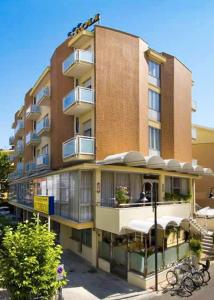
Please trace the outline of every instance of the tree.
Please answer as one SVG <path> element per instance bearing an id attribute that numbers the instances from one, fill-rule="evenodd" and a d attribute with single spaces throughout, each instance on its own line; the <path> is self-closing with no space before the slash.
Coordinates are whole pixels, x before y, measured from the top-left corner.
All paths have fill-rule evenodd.
<path id="1" fill-rule="evenodd" d="M 0 251 L 0 283 L 2 287 L 7 289 L 12 300 L 30 300 L 35 298 L 49 300 L 55 293 L 58 288 L 65 284 L 65 281 L 57 281 L 56 272 L 58 266 L 60 262 L 62 250 L 60 245 L 55 246 L 55 233 L 48 231 L 47 224 L 37 223 L 36 220 L 29 223 L 20 223 L 14 231 L 11 227 L 7 227 L 3 238 L 2 247 Z"/>
<path id="2" fill-rule="evenodd" d="M 9 159 L 8 155 L 5 152 L 1 151 L 0 152 L 0 201 L 3 201 L 5 198 L 5 193 L 6 195 L 9 191 L 8 176 L 11 171 L 12 171 L 13 167 L 10 162 Z"/>

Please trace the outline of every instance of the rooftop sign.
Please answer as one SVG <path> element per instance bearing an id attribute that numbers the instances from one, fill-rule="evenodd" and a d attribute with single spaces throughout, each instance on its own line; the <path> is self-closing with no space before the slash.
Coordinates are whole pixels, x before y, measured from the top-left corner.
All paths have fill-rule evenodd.
<path id="1" fill-rule="evenodd" d="M 87 29 L 89 27 L 100 20 L 100 15 L 99 13 L 94 16 L 94 17 L 89 19 L 83 23 L 80 23 L 75 27 L 67 34 L 68 36 L 69 37 L 73 37 L 79 33 L 80 32 Z"/>

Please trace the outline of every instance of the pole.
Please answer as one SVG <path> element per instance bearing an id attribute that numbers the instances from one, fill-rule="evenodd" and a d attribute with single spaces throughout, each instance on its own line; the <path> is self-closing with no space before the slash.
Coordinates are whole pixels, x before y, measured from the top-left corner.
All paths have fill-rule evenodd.
<path id="1" fill-rule="evenodd" d="M 48 230 L 50 233 L 50 226 L 51 224 L 50 215 L 48 215 Z"/>
<path id="2" fill-rule="evenodd" d="M 155 291 L 158 291 L 158 251 L 157 234 L 157 202 L 156 195 L 155 193 L 154 206 L 154 216 L 155 232 Z M 153 189 L 153 184 L 152 187 Z"/>

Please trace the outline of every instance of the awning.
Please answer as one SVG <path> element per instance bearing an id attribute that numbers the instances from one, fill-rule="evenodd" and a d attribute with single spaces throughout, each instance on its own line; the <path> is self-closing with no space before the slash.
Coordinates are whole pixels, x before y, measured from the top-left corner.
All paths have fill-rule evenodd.
<path id="1" fill-rule="evenodd" d="M 204 217 L 208 217 L 213 218 L 214 216 L 214 209 L 213 209 L 209 207 L 204 207 L 206 208 L 203 208 L 197 211 L 197 216 Z"/>
<path id="2" fill-rule="evenodd" d="M 175 159 L 169 159 L 165 160 L 161 157 L 157 155 L 145 156 L 141 152 L 137 151 L 128 151 L 130 152 L 125 152 L 107 156 L 104 160 L 96 163 L 103 165 L 110 165 L 114 164 L 121 165 L 126 165 L 136 167 L 144 167 L 154 169 L 161 169 L 169 171 L 176 171 L 176 172 L 192 174 L 197 175 L 204 175 L 213 176 L 213 171 L 209 168 L 204 168 L 198 165 L 194 166 L 190 163 L 186 162 L 180 162 Z"/>
<path id="3" fill-rule="evenodd" d="M 150 218 L 149 219 L 143 220 L 133 220 L 129 222 L 127 226 L 124 226 L 124 229 L 132 230 L 133 231 L 140 232 L 146 234 L 148 234 L 151 229 L 154 228 L 154 219 Z M 157 218 L 157 225 L 159 229 L 161 229 L 165 230 L 169 225 L 174 226 L 180 226 L 182 222 L 186 221 L 190 221 L 186 218 L 184 218 L 172 216 L 163 216 L 159 218 Z"/>

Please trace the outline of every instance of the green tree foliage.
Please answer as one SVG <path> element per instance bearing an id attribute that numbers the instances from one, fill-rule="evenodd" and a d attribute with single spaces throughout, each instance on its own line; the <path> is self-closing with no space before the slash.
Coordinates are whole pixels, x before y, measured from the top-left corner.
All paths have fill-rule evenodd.
<path id="1" fill-rule="evenodd" d="M 10 296 L 12 300 L 30 300 L 39 297 L 39 299 L 49 300 L 55 293 L 57 289 L 65 283 L 65 281 L 57 281 L 56 272 L 58 266 L 60 262 L 62 250 L 60 245 L 55 246 L 55 234 L 48 231 L 47 224 L 42 225 L 42 224 L 35 221 L 28 223 L 20 223 L 15 230 L 9 227 L 6 228 L 2 243 L 2 247 L 0 250 L 0 284 L 9 291 Z"/>
<path id="2" fill-rule="evenodd" d="M 1 202 L 4 198 L 6 192 L 7 194 L 9 189 L 8 180 L 8 176 L 10 172 L 11 172 L 13 168 L 9 160 L 9 158 L 7 154 L 1 151 L 0 152 L 0 200 Z"/>

